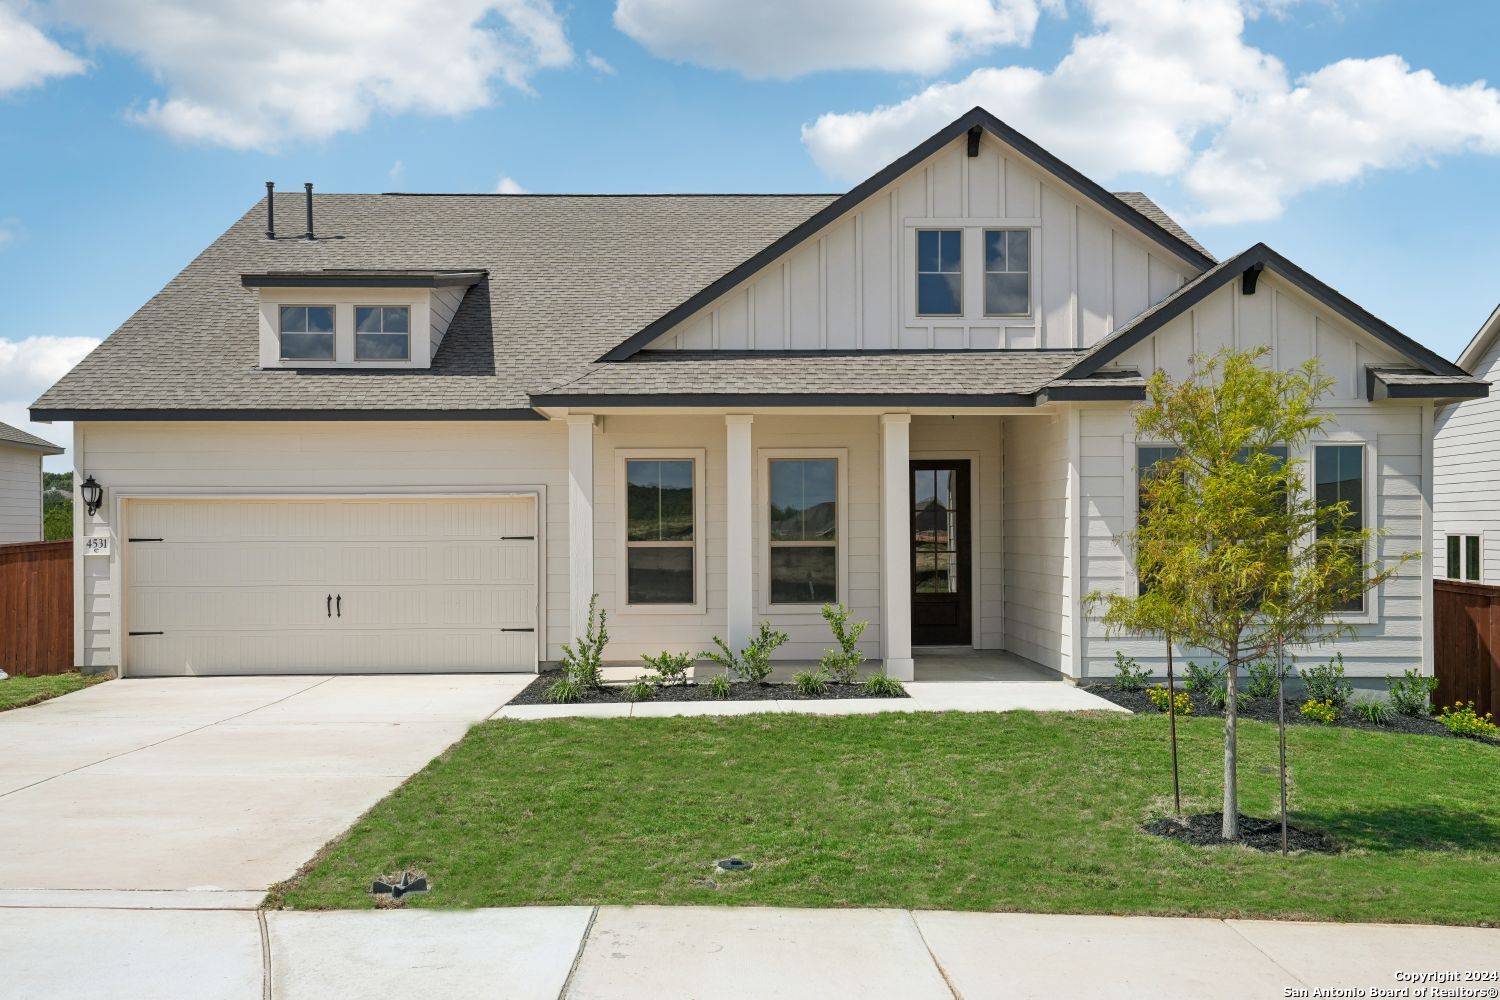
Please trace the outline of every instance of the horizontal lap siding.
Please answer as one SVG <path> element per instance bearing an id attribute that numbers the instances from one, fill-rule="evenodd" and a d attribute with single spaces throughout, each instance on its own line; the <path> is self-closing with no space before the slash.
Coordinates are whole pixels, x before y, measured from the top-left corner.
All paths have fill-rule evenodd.
<path id="1" fill-rule="evenodd" d="M 1068 476 L 1067 413 L 1060 413 L 1044 417 L 1011 417 L 1004 420 L 1003 448 L 1006 460 L 1003 490 L 1003 532 L 1004 634 L 1007 649 L 1056 670 L 1068 673 L 1070 620 L 1067 592 L 1068 550 L 1066 507 Z"/>
<path id="2" fill-rule="evenodd" d="M 1481 534 L 1483 583 L 1500 584 L 1500 394 L 1443 407 L 1435 419 L 1433 522 L 1434 530 L 1435 574 L 1444 574 L 1446 534 Z M 1477 363 L 1474 374 L 1492 382 L 1500 375 L 1500 340 Z"/>
<path id="3" fill-rule="evenodd" d="M 10 448 L 0 443 L 0 544 L 38 541 L 42 540 L 42 490 L 41 457 L 37 451 Z"/>

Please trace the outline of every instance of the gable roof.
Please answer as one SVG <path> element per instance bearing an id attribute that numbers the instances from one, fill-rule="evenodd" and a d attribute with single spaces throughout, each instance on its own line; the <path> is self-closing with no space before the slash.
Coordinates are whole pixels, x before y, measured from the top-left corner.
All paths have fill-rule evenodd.
<path id="1" fill-rule="evenodd" d="M 28 432 L 4 423 L 0 423 L 0 446 L 13 447 L 36 451 L 46 455 L 55 455 L 62 454 L 65 449 Z"/>
<path id="2" fill-rule="evenodd" d="M 975 128 L 986 131 L 1059 178 L 1114 217 L 1169 250 L 1200 270 L 1212 267 L 1216 260 L 1143 194 L 1131 192 L 1116 196 L 981 107 L 975 107 L 789 231 L 598 358 L 602 361 L 620 361 L 641 350 L 670 329 L 812 236 L 957 138 Z"/>
<path id="3" fill-rule="evenodd" d="M 1474 371 L 1500 335 L 1500 306 L 1498 304 L 1459 356 L 1456 364 L 1467 371 Z"/>
<path id="4" fill-rule="evenodd" d="M 1263 243 L 1257 243 L 1242 253 L 1218 264 L 1183 285 L 1173 293 L 1103 339 L 1060 378 L 1075 379 L 1090 376 L 1134 346 L 1248 270 L 1260 266 L 1271 270 L 1359 329 L 1379 340 L 1428 373 L 1467 379 L 1468 373 L 1415 341 L 1299 267 Z"/>

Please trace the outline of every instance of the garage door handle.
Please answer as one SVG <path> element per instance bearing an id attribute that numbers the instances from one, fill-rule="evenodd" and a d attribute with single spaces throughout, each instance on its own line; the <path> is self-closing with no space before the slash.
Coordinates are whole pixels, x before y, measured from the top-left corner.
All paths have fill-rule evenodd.
<path id="1" fill-rule="evenodd" d="M 341 594 L 337 595 L 335 605 L 338 617 L 341 617 Z"/>
<path id="2" fill-rule="evenodd" d="M 522 628 L 502 627 L 501 632 L 518 632 L 531 633 L 535 631 L 534 628 L 526 627 L 528 628 Z"/>
<path id="3" fill-rule="evenodd" d="M 327 597 L 327 617 L 332 617 L 332 602 L 333 598 L 331 593 Z"/>

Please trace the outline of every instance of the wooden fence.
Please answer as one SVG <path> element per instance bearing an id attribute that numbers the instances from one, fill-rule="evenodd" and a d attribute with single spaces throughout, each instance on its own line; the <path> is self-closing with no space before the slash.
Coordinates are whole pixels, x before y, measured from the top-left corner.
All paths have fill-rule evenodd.
<path id="1" fill-rule="evenodd" d="M 1434 700 L 1438 706 L 1450 705 L 1457 701 L 1474 701 L 1478 713 L 1493 712 L 1500 718 L 1500 587 L 1447 580 L 1434 580 L 1434 618 L 1435 671 L 1439 684 Z"/>
<path id="2" fill-rule="evenodd" d="M 0 545 L 0 668 L 10 674 L 35 676 L 61 673 L 74 668 L 73 546 L 72 540 Z"/>

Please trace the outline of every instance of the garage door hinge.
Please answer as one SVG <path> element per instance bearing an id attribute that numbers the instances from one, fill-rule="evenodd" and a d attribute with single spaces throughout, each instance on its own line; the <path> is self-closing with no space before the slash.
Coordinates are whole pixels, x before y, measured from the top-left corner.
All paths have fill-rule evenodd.
<path id="1" fill-rule="evenodd" d="M 535 629 L 530 627 L 525 628 L 502 628 L 501 632 L 523 632 L 530 633 L 535 631 Z"/>
<path id="2" fill-rule="evenodd" d="M 161 631 L 132 631 L 128 632 L 128 636 L 145 636 L 162 635 L 165 633 Z"/>
<path id="3" fill-rule="evenodd" d="M 525 536 L 501 536 L 501 540 L 535 540 L 535 536 L 531 535 Z"/>

